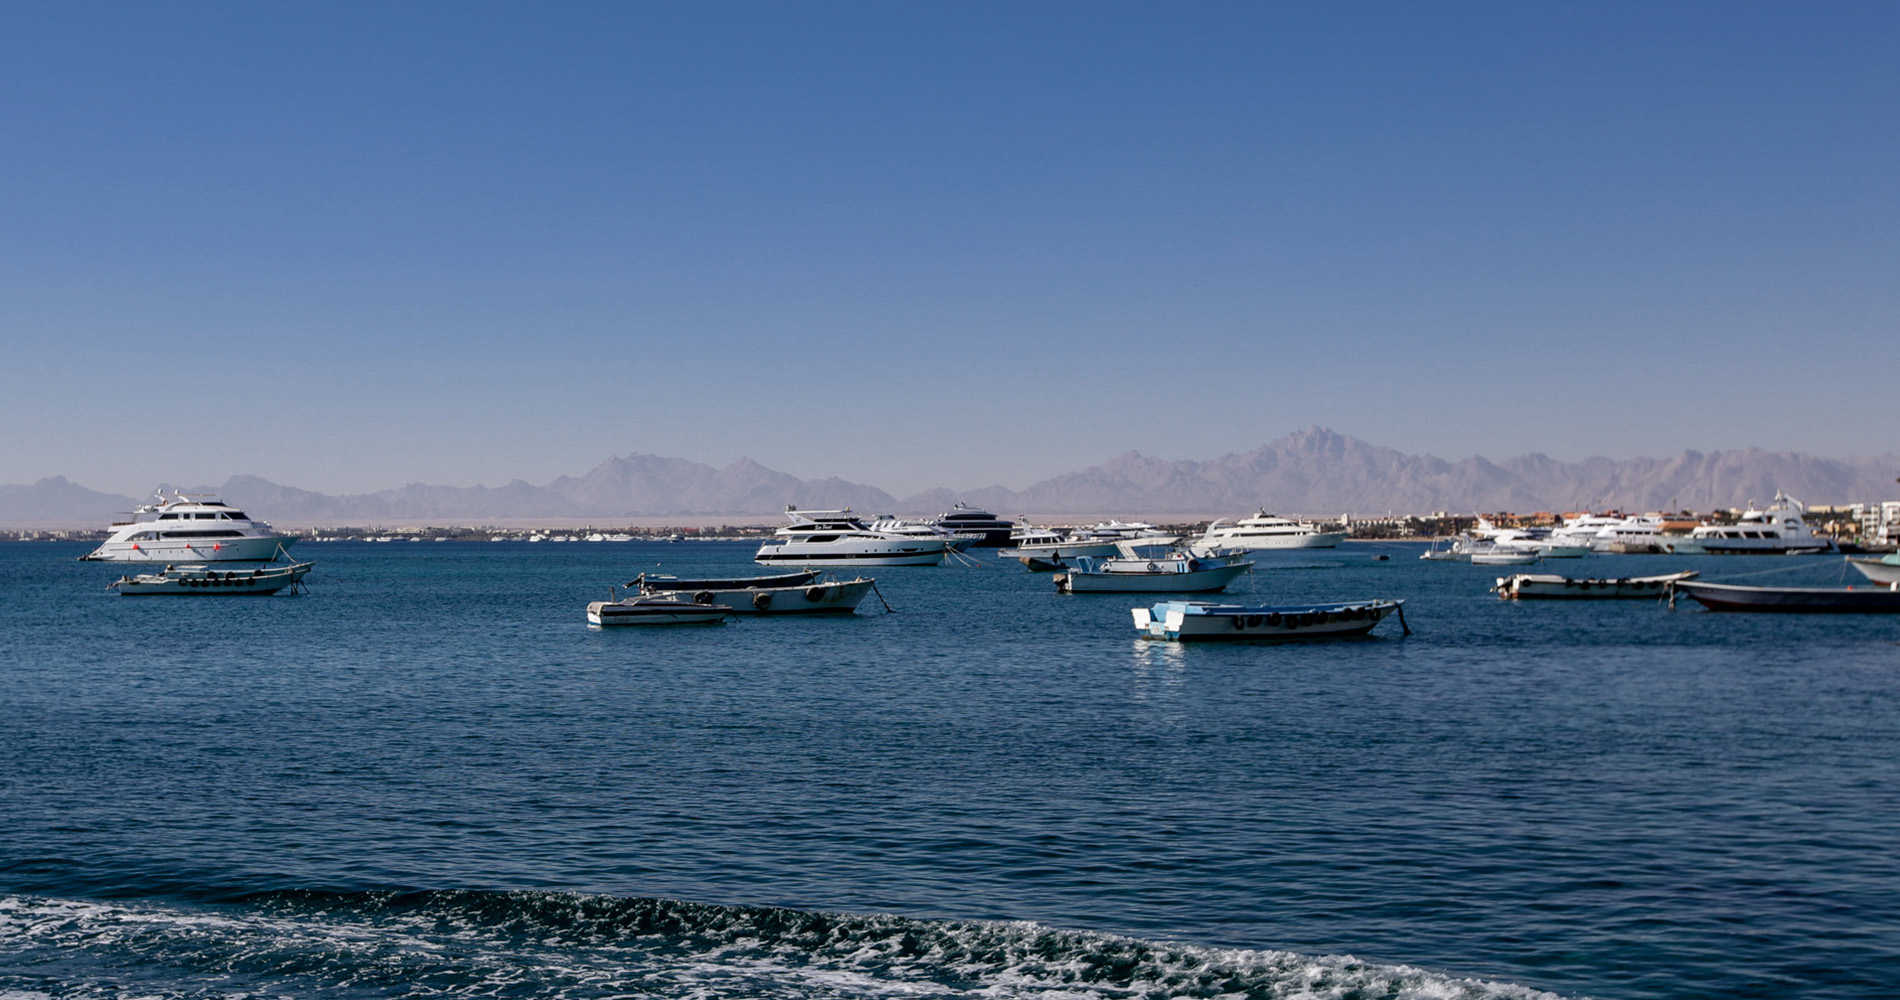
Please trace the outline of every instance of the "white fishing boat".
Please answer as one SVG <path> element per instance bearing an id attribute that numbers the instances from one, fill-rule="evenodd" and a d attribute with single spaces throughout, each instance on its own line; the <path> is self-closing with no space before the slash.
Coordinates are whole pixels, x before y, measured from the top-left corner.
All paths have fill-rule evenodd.
<path id="1" fill-rule="evenodd" d="M 107 585 L 107 589 L 115 589 L 123 596 L 154 596 L 158 595 L 221 596 L 270 595 L 297 585 L 313 566 L 312 561 L 246 569 L 221 568 L 204 564 L 176 566 L 168 565 L 159 573 L 123 577 Z"/>
<path id="2" fill-rule="evenodd" d="M 1695 570 L 1671 574 L 1617 578 L 1572 578 L 1554 574 L 1518 574 L 1497 579 L 1493 589 L 1501 599 L 1621 599 L 1660 598 L 1671 583 L 1696 578 Z"/>
<path id="3" fill-rule="evenodd" d="M 145 562 L 157 563 L 268 562 L 297 541 L 295 536 L 277 533 L 268 523 L 257 521 L 213 496 L 173 494 L 170 498 L 159 494 L 157 502 L 126 513 L 114 515 L 108 540 L 80 559 L 90 561 Z"/>
<path id="4" fill-rule="evenodd" d="M 1535 550 L 1520 550 L 1493 546 L 1491 547 L 1474 549 L 1468 553 L 1468 561 L 1474 565 L 1500 566 L 1505 565 L 1526 565 L 1538 562 L 1541 557 Z"/>
<path id="5" fill-rule="evenodd" d="M 1900 555 L 1888 555 L 1883 558 L 1861 557 L 1848 557 L 1848 561 L 1859 572 L 1870 581 L 1885 584 L 1893 584 L 1900 583 Z"/>
<path id="6" fill-rule="evenodd" d="M 1222 590 L 1234 579 L 1252 569 L 1253 563 L 1238 554 L 1197 556 L 1187 551 L 1167 545 L 1145 545 L 1135 542 L 1122 542 L 1116 558 L 1077 558 L 1067 571 L 1056 575 L 1053 581 L 1058 591 L 1073 593 L 1124 592 L 1201 593 Z"/>
<path id="7" fill-rule="evenodd" d="M 1773 504 L 1760 511 L 1751 506 L 1731 525 L 1704 525 L 1696 527 L 1687 538 L 1675 541 L 1670 550 L 1677 554 L 1807 554 L 1836 551 L 1832 540 L 1815 535 L 1803 519 L 1805 508 L 1801 503 L 1777 491 Z"/>
<path id="8" fill-rule="evenodd" d="M 773 539 L 763 542 L 753 561 L 766 565 L 825 566 L 919 566 L 940 564 L 951 547 L 942 538 L 922 538 L 873 531 L 848 509 L 801 511 L 790 506 L 785 513 L 792 523 L 777 530 Z"/>
<path id="9" fill-rule="evenodd" d="M 1231 524 L 1223 524 L 1224 519 L 1218 519 L 1209 525 L 1203 536 L 1191 546 L 1194 551 L 1237 551 L 1246 552 L 1267 550 L 1335 547 L 1349 534 L 1344 531 L 1323 531 L 1316 525 L 1274 515 L 1262 509 L 1256 515 L 1241 519 Z"/>
<path id="10" fill-rule="evenodd" d="M 1387 616 L 1397 611 L 1403 628 L 1402 600 L 1375 600 L 1268 606 L 1254 606 L 1188 601 L 1169 601 L 1131 610 L 1137 633 L 1146 638 L 1181 641 L 1225 641 L 1248 640 L 1287 641 L 1334 639 L 1363 636 Z"/>
<path id="11" fill-rule="evenodd" d="M 597 601 L 587 605 L 587 619 L 592 624 L 601 626 L 718 624 L 731 614 L 731 609 L 722 606 L 697 604 L 678 595 L 641 595 L 614 601 Z"/>

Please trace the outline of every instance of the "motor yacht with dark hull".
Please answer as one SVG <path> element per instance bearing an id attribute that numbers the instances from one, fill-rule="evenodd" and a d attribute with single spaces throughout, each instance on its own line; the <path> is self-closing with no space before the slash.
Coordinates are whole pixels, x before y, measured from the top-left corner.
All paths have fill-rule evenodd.
<path id="1" fill-rule="evenodd" d="M 295 542 L 295 536 L 277 533 L 268 523 L 252 520 L 243 512 L 213 497 L 174 494 L 125 514 L 114 515 L 109 538 L 81 560 L 183 564 L 214 562 L 269 562 Z"/>
<path id="2" fill-rule="evenodd" d="M 974 547 L 989 548 L 1002 548 L 1010 545 L 1014 522 L 998 518 L 990 512 L 959 502 L 950 511 L 946 511 L 933 522 L 937 528 L 959 535 L 974 535 L 979 537 Z"/>
<path id="3" fill-rule="evenodd" d="M 801 511 L 788 506 L 786 514 L 792 523 L 777 530 L 774 538 L 763 543 L 753 560 L 763 565 L 798 566 L 875 566 L 938 565 L 952 546 L 946 539 L 919 537 L 878 532 L 866 526 L 850 509 Z"/>

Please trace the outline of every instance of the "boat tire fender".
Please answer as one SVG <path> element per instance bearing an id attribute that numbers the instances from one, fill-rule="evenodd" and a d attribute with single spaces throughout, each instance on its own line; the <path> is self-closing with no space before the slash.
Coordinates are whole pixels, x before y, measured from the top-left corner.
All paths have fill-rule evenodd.
<path id="1" fill-rule="evenodd" d="M 822 586 L 815 586 L 805 590 L 805 597 L 810 601 L 816 602 L 824 599 L 827 595 L 828 589 Z"/>
<path id="2" fill-rule="evenodd" d="M 1274 627 L 1278 627 L 1282 625 L 1284 621 L 1282 614 L 1276 612 L 1269 614 L 1266 618 L 1267 625 Z"/>
<path id="3" fill-rule="evenodd" d="M 1243 616 L 1235 615 L 1231 619 L 1234 630 L 1242 630 L 1247 626 Z"/>
<path id="4" fill-rule="evenodd" d="M 696 604 L 705 605 L 710 605 L 713 601 L 713 594 L 709 591 L 700 591 L 695 594 L 693 599 Z"/>
<path id="5" fill-rule="evenodd" d="M 1247 622 L 1248 626 L 1255 628 L 1260 627 L 1264 621 L 1264 617 L 1260 615 L 1253 615 L 1248 617 Z"/>
<path id="6" fill-rule="evenodd" d="M 768 610 L 772 603 L 772 594 L 761 592 L 754 595 L 752 599 L 752 604 L 756 610 Z"/>

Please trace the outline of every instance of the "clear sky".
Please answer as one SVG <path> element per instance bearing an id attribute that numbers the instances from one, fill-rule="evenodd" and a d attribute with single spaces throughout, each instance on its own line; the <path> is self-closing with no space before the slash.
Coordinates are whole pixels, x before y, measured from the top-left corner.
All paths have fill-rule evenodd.
<path id="1" fill-rule="evenodd" d="M 894 491 L 1026 484 L 1133 449 L 1167 458 L 1214 458 L 1315 423 L 1411 453 L 1628 457 L 1755 445 L 1847 457 L 1895 449 L 1900 253 L 1900 5 L 1889 3 L 844 4 L 112 3 L 7 5 L 0 50 L 0 484 L 58 474 L 113 492 L 248 473 L 323 492 L 362 492 L 414 481 L 471 486 L 581 474 L 609 455 L 643 452 L 724 464 L 743 456 L 803 477 L 835 475 Z"/>

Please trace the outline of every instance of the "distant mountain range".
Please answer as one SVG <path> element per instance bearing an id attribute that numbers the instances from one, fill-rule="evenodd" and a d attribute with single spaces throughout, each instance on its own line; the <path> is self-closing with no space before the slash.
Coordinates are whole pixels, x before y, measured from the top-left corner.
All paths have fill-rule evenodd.
<path id="1" fill-rule="evenodd" d="M 373 493 L 335 496 L 280 485 L 254 476 L 234 476 L 218 487 L 183 487 L 184 492 L 211 492 L 281 525 L 438 523 L 533 518 L 770 517 L 790 504 L 806 508 L 851 507 L 864 513 L 934 514 L 961 500 L 1004 514 L 1121 513 L 1144 516 L 1236 516 L 1261 508 L 1313 515 L 1496 511 L 1708 509 L 1766 502 L 1778 489 L 1809 503 L 1843 503 L 1899 496 L 1900 456 L 1836 460 L 1756 449 L 1683 453 L 1673 458 L 1559 462 L 1537 453 L 1494 463 L 1478 456 L 1455 462 L 1401 453 L 1315 426 L 1246 452 L 1205 461 L 1160 459 L 1133 452 L 1014 491 L 998 486 L 960 491 L 937 489 L 900 499 L 874 487 L 836 479 L 802 480 L 744 459 L 720 469 L 683 459 L 636 454 L 607 460 L 580 478 L 564 476 L 542 487 L 517 480 L 499 488 L 413 485 Z M 56 477 L 28 485 L 0 486 L 0 523 L 41 526 L 102 526 L 111 513 L 144 501 L 95 491 Z"/>

